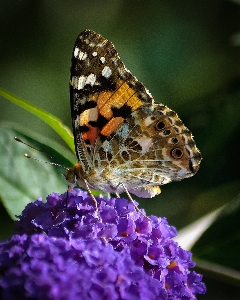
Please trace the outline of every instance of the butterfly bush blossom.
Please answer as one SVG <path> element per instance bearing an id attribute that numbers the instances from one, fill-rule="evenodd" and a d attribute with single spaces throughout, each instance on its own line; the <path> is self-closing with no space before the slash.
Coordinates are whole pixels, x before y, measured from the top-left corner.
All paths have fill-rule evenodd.
<path id="1" fill-rule="evenodd" d="M 0 263 L 2 275 L 0 279 L 1 299 L 55 299 L 59 300 L 76 299 L 103 299 L 107 300 L 122 299 L 136 300 L 143 299 L 196 299 L 196 295 L 205 293 L 205 285 L 201 282 L 202 276 L 188 269 L 195 267 L 195 263 L 191 261 L 191 253 L 182 249 L 172 238 L 176 236 L 176 229 L 168 224 L 167 219 L 154 216 L 147 218 L 135 209 L 132 203 L 125 199 L 119 198 L 106 199 L 101 196 L 97 197 L 98 207 L 97 212 L 94 202 L 88 194 L 77 188 L 67 193 L 61 195 L 54 193 L 47 197 L 46 204 L 40 199 L 27 205 L 16 223 L 17 234 L 13 236 L 7 241 L 0 244 Z"/>

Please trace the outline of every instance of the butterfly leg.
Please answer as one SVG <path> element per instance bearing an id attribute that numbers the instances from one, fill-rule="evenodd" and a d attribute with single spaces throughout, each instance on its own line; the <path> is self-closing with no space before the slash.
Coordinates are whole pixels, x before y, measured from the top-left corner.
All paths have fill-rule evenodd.
<path id="1" fill-rule="evenodd" d="M 137 211 L 145 217 L 150 220 L 151 219 L 147 217 L 138 207 L 134 202 L 134 201 L 131 196 L 127 189 L 123 183 L 121 183 L 123 187 L 125 192 L 127 195 L 129 199 L 132 203 Z"/>
<path id="2" fill-rule="evenodd" d="M 96 209 L 97 212 L 98 210 L 98 205 L 96 199 L 92 193 L 88 185 L 88 184 L 87 180 L 84 179 L 85 186 L 87 191 L 91 197 L 95 205 Z"/>
<path id="3" fill-rule="evenodd" d="M 116 197 L 119 198 L 120 198 L 120 195 L 117 193 L 115 193 Z"/>
<path id="4" fill-rule="evenodd" d="M 68 205 L 68 200 L 69 194 L 67 193 L 71 190 L 70 189 L 69 187 L 66 193 L 66 198 L 65 195 L 62 201 L 62 203 L 63 207 L 67 207 Z"/>

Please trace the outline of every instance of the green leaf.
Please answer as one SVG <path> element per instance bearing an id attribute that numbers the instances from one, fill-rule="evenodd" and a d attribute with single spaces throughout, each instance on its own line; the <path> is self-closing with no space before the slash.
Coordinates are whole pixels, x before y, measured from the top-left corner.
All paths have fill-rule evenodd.
<path id="1" fill-rule="evenodd" d="M 200 259 L 214 263 L 220 265 L 240 271 L 240 262 L 239 258 L 240 248 L 240 236 L 239 232 L 240 224 L 240 194 L 231 203 L 224 208 L 222 212 L 213 224 L 205 231 L 201 237 L 192 248 L 193 253 Z"/>
<path id="2" fill-rule="evenodd" d="M 66 171 L 63 169 L 55 166 L 49 163 L 44 163 L 36 161 L 32 159 L 26 159 L 23 154 L 28 151 L 30 155 L 44 161 L 50 161 L 48 157 L 30 148 L 30 150 L 25 144 L 18 143 L 13 139 L 16 134 L 16 131 L 3 127 L 0 127 L 0 147 L 1 151 L 0 160 L 0 197 L 9 214 L 13 219 L 15 215 L 20 214 L 23 209 L 29 202 L 34 201 L 39 197 L 46 198 L 46 196 L 55 191 L 59 193 L 64 193 L 67 189 L 67 185 L 62 175 Z M 39 142 L 37 148 L 46 150 L 47 146 Z M 19 138 L 26 140 L 26 136 L 17 134 Z M 65 159 L 65 161 L 68 167 L 68 160 Z M 60 152 L 57 157 L 61 157 Z"/>
<path id="3" fill-rule="evenodd" d="M 1 88 L 0 89 L 0 95 L 6 99 L 12 102 L 28 111 L 37 116 L 55 130 L 61 137 L 66 143 L 73 152 L 75 153 L 74 145 L 73 136 L 69 128 L 64 125 L 61 120 L 57 118 L 53 115 L 45 111 L 20 98 Z"/>
<path id="4" fill-rule="evenodd" d="M 232 285 L 239 286 L 240 286 L 240 272 L 237 271 L 233 269 L 226 267 L 225 266 L 213 263 L 213 262 L 196 259 L 195 261 L 197 264 L 197 270 L 198 272 L 207 274 L 208 276 L 216 279 L 222 282 L 226 282 Z"/>
<path id="5" fill-rule="evenodd" d="M 2 241 L 8 239 L 13 233 L 14 235 L 14 222 L 12 218 L 10 217 L 3 204 L 3 203 L 0 202 L 0 240 Z M 0 199 L 2 202 L 1 196 Z"/>
<path id="6" fill-rule="evenodd" d="M 0 147 L 1 151 L 0 162 L 0 197 L 7 211 L 12 218 L 21 213 L 26 204 L 37 199 L 39 197 L 46 198 L 46 196 L 53 192 L 64 193 L 68 187 L 63 176 L 66 171 L 65 169 L 72 166 L 76 158 L 71 151 L 63 147 L 59 144 L 27 129 L 23 128 L 11 123 L 5 123 L 0 125 Z M 35 148 L 35 150 L 21 143 L 17 143 L 14 139 L 14 135 Z M 33 159 L 26 159 L 23 155 L 27 152 L 32 157 L 40 161 Z M 92 191 L 93 195 L 98 196 L 103 193 L 100 191 Z M 62 169 L 54 165 L 56 163 L 62 165 Z"/>
<path id="7" fill-rule="evenodd" d="M 17 137 L 24 136 L 23 141 L 28 143 L 28 145 L 47 155 L 49 161 L 49 157 L 51 157 L 50 162 L 60 164 L 68 168 L 75 164 L 77 160 L 76 155 L 67 147 L 63 146 L 54 140 L 49 138 L 48 137 L 30 129 L 15 123 L 11 122 L 2 122 L 0 124 L 5 128 L 14 130 L 14 132 Z M 26 146 L 25 152 L 29 152 L 29 147 Z M 15 147 L 19 145 L 15 143 Z"/>
<path id="8" fill-rule="evenodd" d="M 225 207 L 222 207 L 206 215 L 192 223 L 185 227 L 180 230 L 179 230 L 178 234 L 175 239 L 181 246 L 183 249 L 190 250 L 192 247 L 207 229 L 214 223 L 216 219 L 223 209 Z"/>

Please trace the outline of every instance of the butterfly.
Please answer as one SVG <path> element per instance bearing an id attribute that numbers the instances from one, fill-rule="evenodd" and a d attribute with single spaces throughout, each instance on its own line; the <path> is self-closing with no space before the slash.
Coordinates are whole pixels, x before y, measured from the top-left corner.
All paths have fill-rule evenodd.
<path id="1" fill-rule="evenodd" d="M 84 188 L 119 194 L 125 192 L 133 194 L 139 197 L 150 198 L 160 193 L 160 186 L 165 184 L 192 176 L 198 171 L 201 160 L 201 155 L 194 142 L 192 134 L 179 118 L 175 112 L 163 104 L 155 103 L 153 97 L 141 82 L 137 80 L 125 66 L 119 56 L 113 44 L 105 38 L 91 30 L 84 30 L 77 38 L 73 51 L 70 73 L 70 96 L 72 123 L 76 152 L 78 163 L 67 171 L 66 178 L 70 186 L 77 185 Z"/>

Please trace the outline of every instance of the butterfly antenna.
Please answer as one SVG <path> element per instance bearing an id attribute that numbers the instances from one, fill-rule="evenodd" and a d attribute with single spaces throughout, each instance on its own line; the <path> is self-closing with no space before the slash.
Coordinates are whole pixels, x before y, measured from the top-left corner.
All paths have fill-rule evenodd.
<path id="1" fill-rule="evenodd" d="M 23 141 L 19 138 L 15 136 L 14 138 L 15 140 L 16 141 L 25 145 L 32 149 L 37 151 L 49 157 L 50 158 L 52 158 L 52 156 L 50 156 L 50 155 L 43 152 L 38 149 L 37 149 Z"/>
<path id="2" fill-rule="evenodd" d="M 36 158 L 29 155 L 30 154 L 25 153 L 24 156 L 25 157 L 30 159 L 34 159 L 35 161 L 42 162 L 48 164 L 50 164 L 56 166 L 61 167 L 65 169 L 69 169 L 68 168 L 60 164 L 46 161 L 39 159 Z M 39 151 L 44 154 L 46 153 Z"/>
<path id="3" fill-rule="evenodd" d="M 25 153 L 24 155 L 26 158 L 33 159 L 36 161 L 41 162 L 48 164 L 50 164 L 56 166 L 61 167 L 67 170 L 68 168 L 60 164 L 46 161 L 39 159 L 38 159 L 34 157 L 29 155 L 30 154 Z M 51 158 L 53 157 L 49 155 L 44 152 L 41 151 L 26 143 L 17 137 L 14 137 L 15 141 L 19 142 L 29 147 L 34 150 L 39 152 L 49 157 L 50 158 Z"/>

